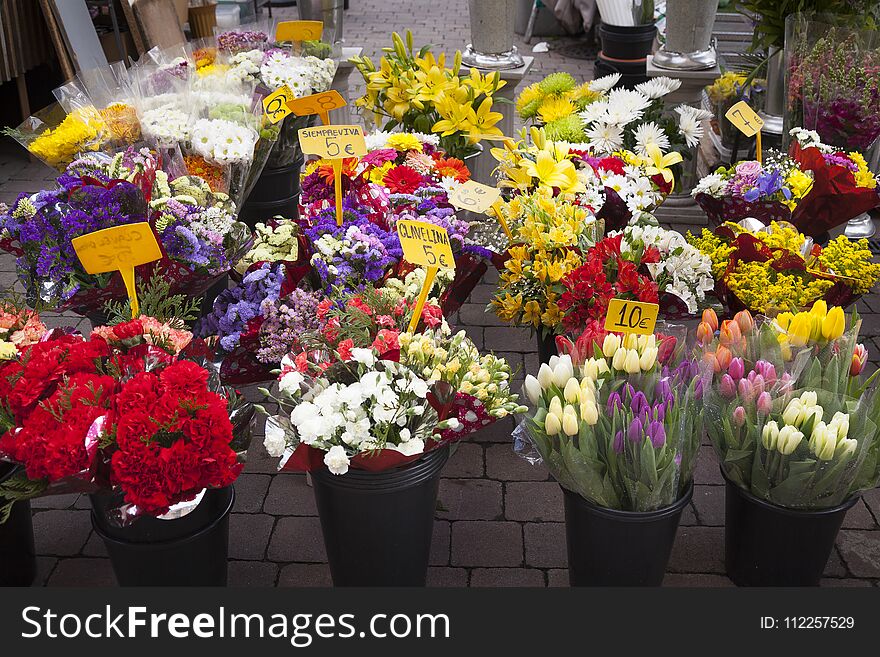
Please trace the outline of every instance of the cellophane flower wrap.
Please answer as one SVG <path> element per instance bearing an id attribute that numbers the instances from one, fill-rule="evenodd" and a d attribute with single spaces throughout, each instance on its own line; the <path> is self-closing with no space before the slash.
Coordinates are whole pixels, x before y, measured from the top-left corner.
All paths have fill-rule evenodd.
<path id="1" fill-rule="evenodd" d="M 0 217 L 0 247 L 17 256 L 17 270 L 30 304 L 41 303 L 60 310 L 72 310 L 84 314 L 99 311 L 106 301 L 127 297 L 119 273 L 86 275 L 71 243 L 72 238 L 109 227 L 139 222 L 150 222 L 163 251 L 163 259 L 136 269 L 144 281 L 158 267 L 173 281 L 172 292 L 194 297 L 200 295 L 240 257 L 250 238 L 246 226 L 236 220 L 233 206 L 225 195 L 213 193 L 203 180 L 185 175 L 172 179 L 161 169 L 162 157 L 153 150 L 130 148 L 116 155 L 92 154 L 74 161 L 58 179 L 58 188 L 21 196 Z"/>
<path id="2" fill-rule="evenodd" d="M 719 325 L 713 315 L 704 318 L 699 330 L 702 358 L 713 374 L 713 384 L 704 397 L 705 424 L 726 478 L 762 500 L 787 508 L 813 510 L 839 506 L 860 491 L 876 486 L 880 477 L 878 422 L 880 409 L 875 391 L 865 392 L 871 380 L 861 380 L 868 352 L 857 343 L 860 320 L 855 312 L 848 321 L 840 307 L 829 308 L 820 300 L 808 311 L 781 314 L 773 320 L 759 317 L 756 323 L 745 311 Z"/>
<path id="3" fill-rule="evenodd" d="M 284 357 L 279 385 L 279 413 L 267 419 L 265 445 L 270 455 L 280 458 L 281 469 L 306 471 L 326 466 L 333 474 L 343 475 L 351 468 L 375 471 L 400 466 L 452 441 L 458 440 L 506 415 L 522 411 L 509 387 L 510 367 L 503 359 L 481 354 L 463 332 L 452 335 L 435 305 L 428 304 L 422 314 L 424 330 L 413 333 L 406 331 L 414 304 L 391 289 L 367 289 L 335 306 L 329 300 L 318 309 L 323 328 L 302 338 L 304 351 Z"/>
<path id="4" fill-rule="evenodd" d="M 753 231 L 746 229 L 747 220 L 737 224 L 728 222 L 711 231 L 705 228 L 699 236 L 688 233 L 687 240 L 711 260 L 718 295 L 733 313 L 744 308 L 760 314 L 808 308 L 814 301 L 821 299 L 832 305 L 848 306 L 872 288 L 880 277 L 880 265 L 875 264 L 866 240 L 852 241 L 841 235 L 831 241 L 823 248 L 789 224 L 773 222 L 768 226 Z"/>
<path id="5" fill-rule="evenodd" d="M 24 471 L 0 484 L 0 498 L 5 504 L 42 495 L 70 492 L 106 492 L 115 496 L 110 507 L 113 521 L 123 525 L 142 515 L 161 516 L 176 504 L 194 499 L 204 489 L 231 485 L 240 472 L 249 437 L 239 434 L 242 444 L 236 442 L 232 423 L 249 422 L 247 410 L 233 391 L 221 388 L 217 376 L 196 362 L 205 345 L 192 343 L 192 333 L 150 317 L 142 317 L 116 325 L 96 328 L 88 339 L 73 333 L 56 330 L 37 343 L 22 348 L 18 358 L 0 364 L 3 397 L 0 457 L 21 465 Z"/>
<path id="6" fill-rule="evenodd" d="M 534 408 L 515 431 L 516 450 L 531 463 L 544 462 L 560 485 L 598 506 L 622 511 L 647 512 L 668 507 L 680 499 L 691 485 L 696 456 L 702 437 L 702 418 L 698 410 L 703 385 L 696 360 L 682 359 L 684 328 L 659 327 L 656 335 L 641 336 L 607 333 L 594 321 L 577 342 L 565 342 L 563 355 L 553 357 L 536 375 L 527 375 L 523 390 Z"/>

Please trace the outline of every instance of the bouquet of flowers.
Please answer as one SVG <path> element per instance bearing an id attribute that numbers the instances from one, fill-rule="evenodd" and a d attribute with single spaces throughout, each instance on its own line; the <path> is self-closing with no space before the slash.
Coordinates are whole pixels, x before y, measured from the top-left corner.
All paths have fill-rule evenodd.
<path id="1" fill-rule="evenodd" d="M 648 214 L 638 223 L 611 234 L 586 251 L 583 264 L 562 279 L 564 291 L 558 303 L 564 313 L 563 326 L 569 329 L 578 329 L 591 320 L 604 320 L 609 300 L 616 297 L 660 304 L 662 315 L 667 318 L 694 316 L 701 307 L 708 305 L 706 293 L 714 290 L 710 259 L 688 243 L 679 232 L 661 228 Z"/>
<path id="2" fill-rule="evenodd" d="M 495 93 L 506 84 L 497 72 L 485 75 L 472 68 L 468 77 L 461 72 L 461 52 L 456 52 L 452 68 L 447 67 L 445 54 L 435 57 L 428 46 L 415 53 L 411 34 L 408 30 L 404 40 L 396 33 L 392 34 L 393 47 L 386 50 L 378 67 L 367 57 L 353 58 L 352 62 L 365 79 L 366 93 L 356 101 L 356 105 L 368 112 L 382 130 L 388 131 L 400 127 L 406 132 L 435 133 L 441 136 L 440 147 L 451 156 L 460 159 L 479 152 L 479 144 L 483 139 L 502 136 L 497 124 L 502 118 L 501 113 L 492 111 Z"/>
<path id="3" fill-rule="evenodd" d="M 381 291 L 369 289 L 344 301 L 342 307 L 328 305 L 321 310 L 326 322 L 321 330 L 302 337 L 307 350 L 284 359 L 279 385 L 280 413 L 267 419 L 265 446 L 270 455 L 281 458 L 280 467 L 287 470 L 310 470 L 326 466 L 332 474 L 343 475 L 351 468 L 377 470 L 396 467 L 461 438 L 497 419 L 524 410 L 509 389 L 510 370 L 506 362 L 493 356 L 482 356 L 462 331 L 453 336 L 444 324 L 434 321 L 430 312 L 422 316 L 436 328 L 412 334 L 400 330 L 408 321 L 412 306 Z"/>
<path id="4" fill-rule="evenodd" d="M 9 210 L 0 215 L 0 247 L 17 256 L 18 272 L 30 304 L 43 303 L 61 310 L 68 309 L 84 314 L 97 311 L 107 300 L 126 297 L 119 273 L 86 275 L 71 243 L 72 238 L 109 227 L 139 222 L 150 222 L 165 253 L 159 262 L 137 268 L 144 280 L 158 266 L 173 283 L 173 289 L 195 297 L 202 293 L 238 259 L 249 238 L 247 228 L 235 220 L 234 209 L 225 195 L 213 193 L 202 179 L 186 176 L 171 179 L 159 170 L 160 158 L 154 151 L 130 149 L 113 157 L 96 154 L 75 160 L 58 179 L 59 188 L 20 196 Z"/>
<path id="5" fill-rule="evenodd" d="M 584 140 L 583 126 L 578 113 L 583 110 L 592 102 L 600 99 L 602 95 L 600 91 L 591 89 L 590 83 L 579 84 L 568 72 L 556 72 L 525 88 L 516 99 L 516 111 L 520 118 L 537 126 L 542 126 L 548 139 L 555 141 L 580 143 Z"/>
<path id="6" fill-rule="evenodd" d="M 860 320 L 854 312 L 848 323 L 841 307 L 829 308 L 820 300 L 809 311 L 780 315 L 776 321 L 767 320 L 756 323 L 744 317 L 720 327 L 717 336 L 712 332 L 712 316 L 703 332 L 702 351 L 714 369 L 713 385 L 704 397 L 706 425 L 726 478 L 759 498 L 787 508 L 818 509 L 837 506 L 862 490 L 876 486 L 880 478 L 880 437 L 877 425 L 879 407 L 874 393 L 865 393 L 870 380 L 860 381 L 867 352 L 857 343 Z"/>
<path id="7" fill-rule="evenodd" d="M 488 307 L 504 321 L 523 326 L 528 326 L 545 334 L 557 333 L 564 314 L 560 306 L 560 298 L 564 291 L 563 279 L 583 263 L 583 253 L 596 243 L 603 232 L 601 222 L 583 208 L 557 197 L 553 198 L 548 190 L 539 190 L 531 194 L 515 196 L 509 202 L 502 205 L 500 211 L 507 217 L 515 236 L 500 274 L 498 289 Z"/>
<path id="8" fill-rule="evenodd" d="M 161 516 L 177 503 L 191 500 L 204 489 L 231 485 L 243 467 L 239 457 L 248 447 L 234 443 L 233 424 L 248 416 L 234 393 L 220 387 L 217 377 L 191 359 L 199 356 L 191 334 L 170 323 L 146 316 L 112 326 L 98 327 L 88 339 L 60 330 L 23 349 L 20 358 L 0 364 L 3 405 L 0 456 L 22 466 L 24 470 L 3 482 L 0 492 L 7 512 L 14 501 L 73 490 L 83 492 L 110 491 L 118 497 L 112 511 L 116 522 L 126 524 L 141 515 Z"/>
<path id="9" fill-rule="evenodd" d="M 17 298 L 8 298 L 0 300 L 0 361 L 16 358 L 20 349 L 35 344 L 47 333 L 48 329 L 42 322 L 37 312 L 24 308 Z"/>
<path id="10" fill-rule="evenodd" d="M 304 239 L 300 225 L 295 221 L 277 217 L 267 223 L 259 223 L 255 224 L 253 243 L 249 249 L 234 267 L 235 274 L 242 276 L 256 264 L 266 262 L 280 262 L 297 263 L 305 247 L 300 243 Z"/>
<path id="11" fill-rule="evenodd" d="M 875 264 L 866 240 L 852 241 L 841 235 L 822 248 L 789 224 L 775 222 L 752 233 L 742 223 L 724 223 L 713 232 L 705 228 L 699 237 L 689 233 L 686 240 L 711 259 L 713 274 L 717 282 L 716 290 L 731 311 L 744 308 L 759 313 L 804 309 L 820 298 L 831 304 L 846 307 L 871 289 L 880 277 L 880 265 Z"/>
<path id="12" fill-rule="evenodd" d="M 725 148 L 733 149 L 738 135 L 743 148 L 750 142 L 730 122 L 724 115 L 733 105 L 742 100 L 746 100 L 757 112 L 758 108 L 755 103 L 759 96 L 756 92 L 761 90 L 764 80 L 755 80 L 749 81 L 747 73 L 732 71 L 727 71 L 717 78 L 709 85 L 705 89 L 709 102 L 714 111 L 714 116 L 711 121 L 713 131 L 719 135 L 722 144 Z"/>
<path id="13" fill-rule="evenodd" d="M 518 452 L 533 463 L 544 461 L 559 484 L 596 505 L 613 509 L 642 512 L 668 507 L 681 498 L 690 487 L 702 433 L 702 417 L 697 408 L 703 390 L 695 360 L 681 359 L 680 338 L 673 333 L 644 336 L 609 334 L 598 328 L 575 360 L 568 353 L 552 358 L 549 364 L 542 364 L 537 376 L 527 375 L 523 391 L 535 408 L 515 432 Z"/>

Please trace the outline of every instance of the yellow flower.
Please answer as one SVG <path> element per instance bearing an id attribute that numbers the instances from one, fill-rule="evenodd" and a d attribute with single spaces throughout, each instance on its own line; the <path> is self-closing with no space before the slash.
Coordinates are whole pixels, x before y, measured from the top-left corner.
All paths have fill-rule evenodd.
<path id="1" fill-rule="evenodd" d="M 523 321 L 537 327 L 541 319 L 541 305 L 536 301 L 530 299 L 523 307 Z"/>
<path id="2" fill-rule="evenodd" d="M 829 341 L 835 340 L 842 335 L 845 328 L 845 317 L 842 307 L 834 306 L 823 319 L 821 327 L 822 336 Z"/>
<path id="3" fill-rule="evenodd" d="M 652 143 L 646 146 L 646 154 L 650 165 L 646 169 L 646 174 L 649 176 L 660 174 L 667 183 L 672 183 L 674 180 L 673 172 L 668 168 L 683 161 L 682 155 L 676 152 L 671 152 L 664 155 L 661 150 L 657 145 Z"/>
<path id="4" fill-rule="evenodd" d="M 492 73 L 488 73 L 484 76 L 475 68 L 471 68 L 469 77 L 463 79 L 462 83 L 472 89 L 473 93 L 477 97 L 483 94 L 490 96 L 507 84 L 506 81 L 500 79 L 500 75 L 497 71 Z"/>
<path id="5" fill-rule="evenodd" d="M 370 171 L 369 178 L 372 183 L 382 185 L 386 174 L 396 166 L 391 161 L 383 163 L 383 165 Z"/>
<path id="6" fill-rule="evenodd" d="M 470 143 L 477 143 L 485 137 L 502 135 L 501 130 L 495 125 L 504 118 L 500 112 L 492 112 L 492 106 L 493 102 L 491 97 L 486 97 L 475 111 L 472 107 L 468 108 L 467 118 L 465 123 Z"/>
<path id="7" fill-rule="evenodd" d="M 538 154 L 535 162 L 528 161 L 525 166 L 525 171 L 533 178 L 537 178 L 538 186 L 557 187 L 564 193 L 570 193 L 582 191 L 583 185 L 579 180 L 573 163 L 569 160 L 557 161 L 550 152 L 542 149 Z"/>
<path id="8" fill-rule="evenodd" d="M 554 301 L 548 304 L 547 308 L 541 317 L 542 323 L 548 327 L 556 327 L 560 325 L 563 317 L 563 314 L 559 307 Z"/>
<path id="9" fill-rule="evenodd" d="M 800 199 L 806 196 L 812 187 L 813 183 L 813 178 L 809 175 L 797 169 L 793 169 L 786 178 L 786 183 L 792 193 L 792 200 Z"/>
<path id="10" fill-rule="evenodd" d="M 17 348 L 15 344 L 11 342 L 0 340 L 0 360 L 11 360 L 17 356 Z"/>
<path id="11" fill-rule="evenodd" d="M 386 140 L 387 147 L 393 148 L 399 151 L 405 151 L 412 150 L 420 152 L 423 150 L 422 144 L 417 137 L 409 133 L 402 132 L 404 133 L 393 133 L 389 135 Z"/>
<path id="12" fill-rule="evenodd" d="M 854 174 L 856 185 L 863 188 L 875 189 L 877 186 L 877 181 L 874 175 L 870 170 L 864 157 L 858 152 L 850 152 L 848 154 L 851 160 L 858 166 L 858 170 Z"/>
<path id="13" fill-rule="evenodd" d="M 520 94 L 516 101 L 516 111 L 521 114 L 527 106 L 541 99 L 542 93 L 537 82 L 534 84 L 527 86 Z"/>
<path id="14" fill-rule="evenodd" d="M 541 120 L 545 123 L 549 123 L 558 119 L 572 115 L 576 111 L 576 107 L 572 102 L 565 98 L 548 98 L 541 103 L 538 110 L 538 114 Z"/>

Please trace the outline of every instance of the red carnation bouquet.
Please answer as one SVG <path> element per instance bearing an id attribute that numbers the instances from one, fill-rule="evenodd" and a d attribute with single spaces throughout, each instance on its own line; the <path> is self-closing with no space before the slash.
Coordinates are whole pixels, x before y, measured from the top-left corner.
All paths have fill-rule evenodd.
<path id="1" fill-rule="evenodd" d="M 194 499 L 203 489 L 230 486 L 242 469 L 240 455 L 246 452 L 249 422 L 254 414 L 235 392 L 221 387 L 217 375 L 203 365 L 212 356 L 202 341 L 193 341 L 190 332 L 148 316 L 96 329 L 88 339 L 74 333 L 57 330 L 46 335 L 44 341 L 22 348 L 19 358 L 0 363 L 0 459 L 20 465 L 20 472 L 0 483 L 0 521 L 15 501 L 44 495 L 73 492 L 105 492 L 113 495 L 112 516 L 123 525 L 142 515 L 161 516 L 176 504 Z"/>

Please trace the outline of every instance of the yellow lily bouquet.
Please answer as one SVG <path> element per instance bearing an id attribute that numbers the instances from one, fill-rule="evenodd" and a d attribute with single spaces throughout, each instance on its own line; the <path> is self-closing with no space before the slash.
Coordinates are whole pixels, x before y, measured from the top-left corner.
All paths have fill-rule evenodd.
<path id="1" fill-rule="evenodd" d="M 563 314 L 558 305 L 558 300 L 564 289 L 561 281 L 569 273 L 582 264 L 581 254 L 602 237 L 603 224 L 584 208 L 560 197 L 554 197 L 548 189 L 540 189 L 532 193 L 516 196 L 509 202 L 500 205 L 499 210 L 506 218 L 514 233 L 514 245 L 508 249 L 509 256 L 500 275 L 499 287 L 488 307 L 501 319 L 516 325 L 540 329 L 545 333 L 553 333 L 562 320 Z"/>
<path id="2" fill-rule="evenodd" d="M 386 48 L 377 68 L 368 56 L 350 59 L 366 81 L 366 92 L 354 104 L 371 114 L 377 126 L 386 131 L 401 127 L 405 132 L 434 133 L 440 134 L 440 147 L 453 157 L 461 159 L 479 152 L 482 139 L 503 136 L 497 125 L 503 114 L 493 111 L 493 96 L 506 84 L 497 72 L 485 75 L 473 68 L 467 75 L 461 69 L 461 51 L 456 51 L 451 69 L 447 66 L 445 53 L 435 57 L 428 45 L 414 52 L 412 33 L 407 31 L 405 39 L 396 33 L 392 34 L 393 48 Z"/>

